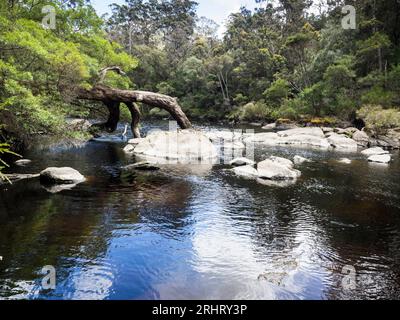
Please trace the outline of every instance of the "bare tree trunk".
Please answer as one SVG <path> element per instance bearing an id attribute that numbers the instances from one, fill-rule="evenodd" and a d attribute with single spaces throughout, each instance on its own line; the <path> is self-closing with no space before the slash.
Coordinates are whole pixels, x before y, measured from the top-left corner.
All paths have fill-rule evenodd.
<path id="1" fill-rule="evenodd" d="M 120 103 L 125 103 L 128 107 L 132 106 L 131 112 L 133 116 L 132 122 L 133 124 L 133 129 L 136 130 L 138 123 L 137 111 L 134 105 L 135 102 L 139 102 L 151 106 L 166 110 L 177 122 L 181 129 L 187 129 L 193 126 L 179 105 L 176 98 L 156 93 L 144 91 L 138 91 L 115 89 L 99 84 L 89 90 L 81 88 L 77 90 L 77 98 L 87 100 L 100 101 L 104 103 L 109 110 L 110 114 L 109 118 L 105 125 L 106 129 L 110 131 L 115 131 L 119 120 L 119 107 Z"/>
<path id="2" fill-rule="evenodd" d="M 141 136 L 139 126 L 141 115 L 140 110 L 137 104 L 135 103 L 128 103 L 126 104 L 131 114 L 131 118 L 132 120 L 131 124 L 131 128 L 134 138 L 141 138 Z"/>

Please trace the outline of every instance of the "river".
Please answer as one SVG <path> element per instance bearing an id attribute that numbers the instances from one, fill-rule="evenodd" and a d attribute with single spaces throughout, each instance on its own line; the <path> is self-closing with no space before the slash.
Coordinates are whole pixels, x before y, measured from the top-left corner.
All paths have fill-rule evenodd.
<path id="1" fill-rule="evenodd" d="M 314 161 L 301 166 L 302 176 L 296 184 L 285 187 L 272 187 L 234 176 L 222 164 L 197 174 L 192 172 L 148 173 L 121 177 L 119 168 L 133 161 L 122 151 L 123 144 L 117 141 L 90 142 L 79 148 L 36 148 L 23 155 L 34 161 L 27 167 L 9 169 L 14 172 L 37 172 L 49 166 L 70 166 L 80 171 L 88 180 L 72 189 L 53 194 L 47 191 L 35 179 L 0 188 L 0 299 L 377 299 L 400 299 L 400 163 L 398 153 L 394 153 L 394 162 L 387 166 L 369 164 L 361 154 L 341 154 L 333 152 L 264 147 L 256 149 L 256 160 L 262 160 L 271 155 L 291 158 L 295 155 L 306 156 Z M 43 290 L 41 268 L 49 265 L 56 269 L 56 286 L 54 290 Z M 344 156 L 352 158 L 352 164 L 343 164 L 336 161 Z M 144 132 L 155 126 L 167 127 L 158 124 L 144 124 Z"/>

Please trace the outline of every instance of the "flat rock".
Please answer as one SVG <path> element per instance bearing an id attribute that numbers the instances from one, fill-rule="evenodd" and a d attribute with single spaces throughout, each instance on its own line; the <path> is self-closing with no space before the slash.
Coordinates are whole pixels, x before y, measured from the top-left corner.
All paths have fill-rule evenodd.
<path id="1" fill-rule="evenodd" d="M 231 142 L 240 140 L 243 138 L 243 134 L 240 132 L 233 131 L 229 130 L 222 130 L 220 131 L 214 131 L 204 132 L 204 135 L 208 137 L 212 142 L 216 142 L 227 141 Z"/>
<path id="2" fill-rule="evenodd" d="M 381 155 L 385 155 L 390 153 L 388 151 L 384 150 L 380 147 L 373 147 L 375 148 L 370 148 L 362 151 L 361 154 L 366 155 L 364 156 Z"/>
<path id="3" fill-rule="evenodd" d="M 216 147 L 211 142 L 209 138 L 200 131 L 193 130 L 166 131 L 156 132 L 148 136 L 135 147 L 134 153 L 144 157 L 149 157 L 159 159 L 171 164 L 175 162 L 182 163 L 196 162 L 209 163 L 218 159 L 218 153 Z"/>
<path id="4" fill-rule="evenodd" d="M 249 159 L 242 157 L 234 159 L 228 163 L 232 166 L 237 166 L 235 167 L 249 165 L 251 166 L 254 166 L 255 164 L 255 162 Z"/>
<path id="5" fill-rule="evenodd" d="M 327 139 L 323 138 L 319 136 L 309 135 L 304 134 L 301 134 L 297 135 L 293 135 L 285 137 L 280 138 L 278 142 L 279 145 L 286 145 L 304 147 L 308 147 L 328 150 L 331 146 Z"/>
<path id="6" fill-rule="evenodd" d="M 76 170 L 72 168 L 66 167 L 59 168 L 55 167 L 51 167 L 44 170 L 40 173 L 40 179 L 43 183 L 56 184 L 76 184 L 86 181 L 85 177 Z"/>
<path id="7" fill-rule="evenodd" d="M 369 162 L 382 163 L 386 164 L 390 162 L 391 160 L 391 156 L 389 154 L 385 154 L 383 155 L 373 155 L 368 158 L 368 160 Z"/>
<path id="8" fill-rule="evenodd" d="M 138 170 L 136 171 L 155 171 L 160 170 L 160 167 L 154 164 L 147 161 L 142 161 L 137 163 L 122 167 L 121 170 L 126 172 Z"/>
<path id="9" fill-rule="evenodd" d="M 130 139 L 128 142 L 128 144 L 132 145 L 136 145 L 145 140 L 143 139 L 145 138 L 133 138 L 135 139 Z"/>
<path id="10" fill-rule="evenodd" d="M 278 132 L 278 136 L 281 137 L 286 137 L 303 135 L 307 135 L 316 137 L 325 138 L 324 132 L 323 132 L 321 128 L 313 127 L 308 127 L 304 128 L 297 128 Z"/>
<path id="11" fill-rule="evenodd" d="M 269 145 L 277 145 L 278 143 L 279 138 L 277 133 L 274 133 L 270 132 L 268 133 L 260 133 L 252 134 L 247 137 L 244 139 L 244 143 L 248 144 L 249 143 L 259 143 Z"/>

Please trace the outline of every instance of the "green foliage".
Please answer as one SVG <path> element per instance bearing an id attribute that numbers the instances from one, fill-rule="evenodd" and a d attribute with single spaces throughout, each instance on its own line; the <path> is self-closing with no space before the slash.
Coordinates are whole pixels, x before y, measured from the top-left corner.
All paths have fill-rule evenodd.
<path id="1" fill-rule="evenodd" d="M 232 119 L 237 119 L 243 121 L 264 121 L 270 119 L 271 117 L 272 110 L 266 105 L 264 101 L 259 101 L 255 102 L 251 102 L 239 108 L 232 113 L 231 116 Z"/>
<path id="2" fill-rule="evenodd" d="M 275 106 L 279 106 L 282 104 L 283 100 L 288 98 L 290 91 L 290 86 L 287 80 L 283 79 L 277 79 L 277 80 L 272 83 L 272 84 L 263 94 L 266 100 L 270 105 Z"/>
<path id="3" fill-rule="evenodd" d="M 0 180 L 10 182 L 10 181 L 2 172 L 5 168 L 9 166 L 2 158 L 3 155 L 8 154 L 20 157 L 19 155 L 15 153 L 10 150 L 10 145 L 5 143 L 0 143 Z"/>
<path id="4" fill-rule="evenodd" d="M 400 127 L 400 110 L 391 108 L 389 109 L 385 109 L 381 106 L 373 105 L 366 105 L 361 108 L 357 113 L 358 117 L 364 120 L 367 126 L 367 129 L 372 130 L 379 133 L 383 133 L 387 130 L 392 128 L 396 128 Z"/>

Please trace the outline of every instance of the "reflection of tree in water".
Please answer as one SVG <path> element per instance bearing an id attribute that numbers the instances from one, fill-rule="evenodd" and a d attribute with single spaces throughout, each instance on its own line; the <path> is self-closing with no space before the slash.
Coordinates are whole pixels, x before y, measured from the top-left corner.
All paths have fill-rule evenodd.
<path id="1" fill-rule="evenodd" d="M 105 257 L 114 229 L 144 223 L 155 232 L 163 232 L 167 223 L 169 229 L 183 228 L 185 207 L 191 195 L 190 185 L 182 179 L 173 180 L 149 175 L 137 176 L 130 185 L 115 184 L 108 178 L 93 179 L 86 184 L 79 186 L 72 190 L 53 195 L 46 192 L 37 181 L 12 186 L 7 192 L 0 192 L 1 207 L 0 242 L 0 253 L 5 257 L 0 266 L 0 285 L 4 290 L 0 290 L 0 296 L 10 295 L 10 289 L 14 288 L 13 292 L 25 295 L 24 289 L 35 290 L 32 281 L 39 285 L 42 277 L 38 274 L 44 265 L 54 265 L 57 269 L 57 276 L 60 282 L 66 281 L 74 271 Z"/>

